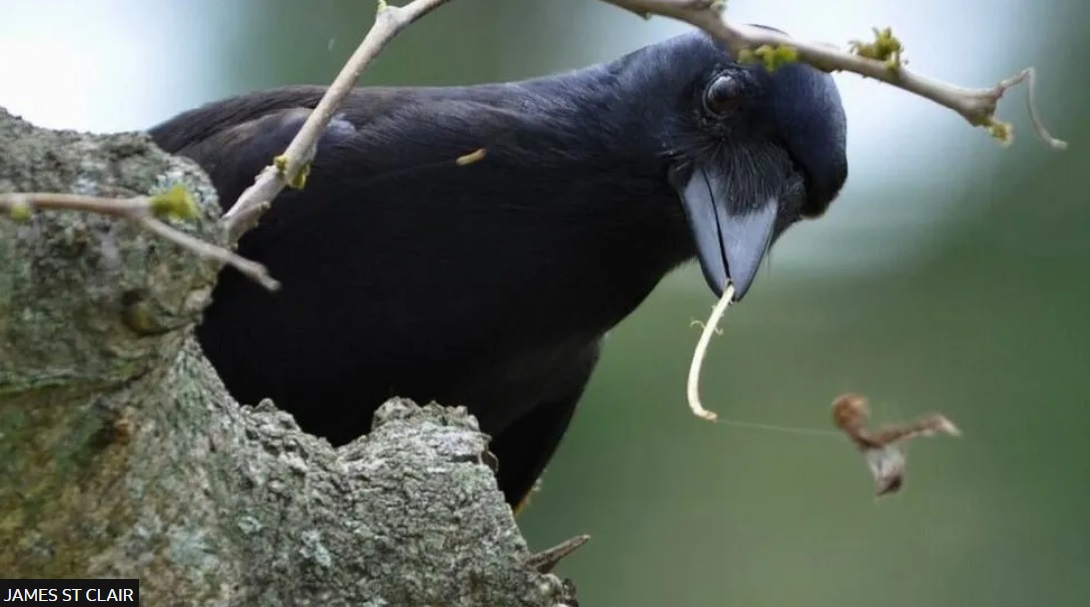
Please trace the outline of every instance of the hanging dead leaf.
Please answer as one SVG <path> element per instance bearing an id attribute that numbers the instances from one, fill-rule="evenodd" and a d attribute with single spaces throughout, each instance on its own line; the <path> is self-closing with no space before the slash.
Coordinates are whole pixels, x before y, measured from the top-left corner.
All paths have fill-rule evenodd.
<path id="1" fill-rule="evenodd" d="M 960 437 L 960 431 L 948 418 L 939 414 L 932 414 L 910 423 L 884 427 L 872 432 L 865 427 L 869 412 L 866 398 L 859 394 L 849 393 L 836 397 L 832 406 L 834 423 L 861 450 L 875 482 L 878 497 L 899 491 L 904 484 L 905 457 L 896 443 L 919 437 L 940 434 Z"/>

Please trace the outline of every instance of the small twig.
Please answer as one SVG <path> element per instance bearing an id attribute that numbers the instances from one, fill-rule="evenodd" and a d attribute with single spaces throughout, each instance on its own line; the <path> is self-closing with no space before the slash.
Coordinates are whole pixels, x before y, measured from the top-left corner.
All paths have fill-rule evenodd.
<path id="1" fill-rule="evenodd" d="M 130 219 L 139 216 L 149 216 L 153 214 L 147 197 L 124 198 L 107 198 L 91 196 L 55 193 L 0 193 L 0 211 L 9 213 L 13 219 L 21 220 L 26 218 L 35 210 L 67 210 L 93 213 L 113 217 Z"/>
<path id="2" fill-rule="evenodd" d="M 728 283 L 722 296 L 716 304 L 709 318 L 704 324 L 703 330 L 693 354 L 687 382 L 687 397 L 690 408 L 695 416 L 714 422 L 719 418 L 717 414 L 704 408 L 701 403 L 699 393 L 699 385 L 701 369 L 712 335 L 718 333 L 717 327 L 722 318 L 732 301 L 735 290 L 732 284 Z"/>
<path id="3" fill-rule="evenodd" d="M 153 217 L 143 217 L 138 222 L 150 231 L 200 256 L 219 261 L 233 267 L 242 274 L 257 282 L 262 286 L 271 291 L 275 291 L 280 288 L 280 284 L 268 272 L 264 265 L 245 258 L 229 250 L 201 240 L 178 230 L 163 222 Z"/>
<path id="4" fill-rule="evenodd" d="M 1066 149 L 1067 143 L 1052 136 L 1045 127 L 1036 108 L 1034 68 L 1028 68 L 1016 76 L 1004 80 L 990 88 L 970 89 L 936 80 L 909 70 L 898 60 L 891 64 L 888 58 L 863 56 L 857 47 L 856 52 L 845 51 L 826 44 L 801 41 L 775 31 L 732 23 L 723 14 L 723 0 L 603 0 L 646 18 L 653 14 L 672 18 L 698 27 L 721 42 L 736 57 L 767 47 L 771 49 L 790 48 L 797 59 L 826 71 L 847 71 L 878 80 L 931 100 L 956 112 L 973 125 L 987 128 L 992 135 L 1004 142 L 1010 140 L 1010 126 L 995 118 L 998 102 L 1010 88 L 1024 82 L 1028 88 L 1027 103 L 1035 132 L 1044 143 L 1054 150 Z"/>
<path id="5" fill-rule="evenodd" d="M 402 30 L 426 14 L 451 0 L 415 0 L 402 7 L 388 5 L 384 0 L 379 0 L 375 22 L 282 155 L 272 159 L 272 163 L 261 171 L 253 184 L 242 193 L 236 202 L 221 219 L 233 241 L 257 224 L 259 218 L 288 183 L 302 185 L 300 176 L 304 175 L 315 155 L 317 142 L 346 97 L 355 86 L 364 71 L 390 41 Z"/>
<path id="6" fill-rule="evenodd" d="M 230 265 L 243 274 L 270 290 L 279 289 L 279 283 L 271 277 L 263 265 L 244 258 L 229 250 L 201 240 L 179 230 L 160 220 L 157 216 L 189 217 L 195 215 L 195 208 L 183 189 L 175 188 L 165 194 L 147 197 L 113 198 L 57 193 L 0 193 L 0 212 L 6 212 L 15 220 L 27 219 L 35 210 L 64 210 L 93 213 L 132 221 L 153 233 L 180 246 L 201 257 L 215 260 Z"/>
<path id="7" fill-rule="evenodd" d="M 541 573 L 550 573 L 559 563 L 559 562 L 573 553 L 589 541 L 590 536 L 586 534 L 582 534 L 564 541 L 557 545 L 527 557 L 524 563 Z"/>
<path id="8" fill-rule="evenodd" d="M 1028 67 L 1017 75 L 1000 82 L 997 88 L 1004 92 L 1024 81 L 1026 85 L 1026 101 L 1027 111 L 1035 130 L 1039 137 L 1052 147 L 1059 150 L 1066 149 L 1067 142 L 1052 137 L 1047 130 L 1039 113 L 1036 96 L 1036 71 L 1034 67 Z"/>

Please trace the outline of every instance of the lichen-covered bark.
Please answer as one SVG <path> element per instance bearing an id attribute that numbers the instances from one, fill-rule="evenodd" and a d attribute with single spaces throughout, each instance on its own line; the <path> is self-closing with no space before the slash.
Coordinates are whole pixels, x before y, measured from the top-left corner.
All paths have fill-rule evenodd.
<path id="1" fill-rule="evenodd" d="M 232 401 L 190 335 L 209 296 L 218 268 L 123 221 L 77 213 L 39 212 L 27 223 L 0 217 L 0 547 L 0 573 L 18 577 L 139 577 L 144 605 L 353 605 L 380 606 L 558 605 L 568 600 L 563 583 L 523 564 L 528 551 L 493 478 L 486 438 L 463 410 L 393 400 L 380 409 L 372 433 L 340 449 L 299 431 L 290 416 L 268 403 L 242 408 Z M 181 181 L 199 200 L 203 217 L 184 228 L 204 238 L 220 242 L 214 193 L 202 173 L 190 162 L 162 154 L 141 134 L 98 136 L 39 130 L 0 111 L 0 192 L 39 191 L 119 196 L 146 194 Z"/>

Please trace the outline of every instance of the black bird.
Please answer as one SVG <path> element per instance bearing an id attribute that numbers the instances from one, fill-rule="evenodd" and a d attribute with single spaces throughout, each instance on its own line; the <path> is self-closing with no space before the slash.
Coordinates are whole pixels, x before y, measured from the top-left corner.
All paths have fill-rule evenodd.
<path id="1" fill-rule="evenodd" d="M 703 33 L 691 33 L 643 48 L 614 61 L 567 73 L 518 82 L 459 87 L 367 87 L 354 89 L 322 138 L 304 189 L 284 191 L 257 227 L 240 240 L 240 254 L 264 263 L 284 288 L 271 294 L 230 269 L 224 269 L 198 332 L 200 344 L 235 398 L 250 404 L 269 396 L 308 431 L 341 445 L 368 431 L 373 410 L 394 395 L 468 407 L 493 439 L 499 486 L 513 505 L 528 494 L 560 442 L 595 365 L 603 335 L 636 308 L 668 272 L 696 256 L 711 289 L 720 296 L 729 277 L 740 300 L 749 287 L 766 251 L 787 226 L 823 214 L 846 180 L 845 115 L 831 77 L 799 63 L 773 71 L 736 62 Z M 296 86 L 240 95 L 184 113 L 150 130 L 162 149 L 192 158 L 208 172 L 226 209 L 274 156 L 282 152 L 326 87 Z M 483 148 L 485 157 L 468 165 L 455 159 Z"/>

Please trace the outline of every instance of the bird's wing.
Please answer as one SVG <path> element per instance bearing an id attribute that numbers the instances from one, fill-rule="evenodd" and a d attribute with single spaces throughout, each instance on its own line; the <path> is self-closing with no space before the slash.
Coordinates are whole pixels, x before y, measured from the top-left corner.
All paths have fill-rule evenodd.
<path id="1" fill-rule="evenodd" d="M 253 246 L 278 246 L 302 232 L 344 221 L 355 205 L 365 202 L 372 210 L 397 203 L 397 213 L 435 219 L 469 205 L 496 204 L 496 197 L 474 195 L 473 187 L 494 187 L 532 160 L 536 170 L 569 147 L 559 139 L 566 131 L 532 107 L 537 101 L 510 85 L 487 85 L 472 87 L 366 87 L 353 89 L 319 141 L 316 155 L 303 190 L 284 190 L 261 222 L 262 229 L 245 234 L 244 245 L 254 255 Z M 288 87 L 225 99 L 182 114 L 150 131 L 158 145 L 170 153 L 193 158 L 213 180 L 223 209 L 229 208 L 269 162 L 286 148 L 327 89 L 323 87 Z M 484 147 L 488 157 L 473 168 L 470 182 L 465 181 L 462 157 L 472 157 Z M 481 170 L 500 176 L 498 180 L 480 180 Z M 435 214 L 435 205 L 450 209 Z"/>
<path id="2" fill-rule="evenodd" d="M 209 174 L 220 196 L 220 204 L 225 210 L 231 206 L 244 189 L 250 185 L 262 168 L 270 164 L 274 156 L 283 152 L 325 92 L 325 87 L 299 86 L 240 96 L 212 103 L 181 114 L 153 128 L 149 132 L 158 146 L 168 153 L 186 156 L 196 161 Z M 342 119 L 334 118 L 318 145 L 325 145 L 355 133 L 355 127 Z"/>
<path id="3" fill-rule="evenodd" d="M 320 139 L 306 188 L 284 192 L 263 220 L 261 234 L 248 234 L 248 244 L 278 241 L 283 227 L 297 226 L 303 216 L 323 216 L 330 211 L 343 212 L 343 194 L 377 203 L 391 197 L 407 198 L 442 195 L 433 188 L 445 172 L 459 169 L 458 159 L 486 147 L 490 163 L 502 150 L 545 149 L 557 130 L 519 105 L 526 100 L 504 85 L 476 87 L 472 92 L 465 88 L 423 88 L 367 87 L 353 90 Z M 150 130 L 150 134 L 163 150 L 194 159 L 211 176 L 224 210 L 230 207 L 264 167 L 287 147 L 325 91 L 325 87 L 290 87 L 244 95 L 212 103 L 182 114 Z"/>

